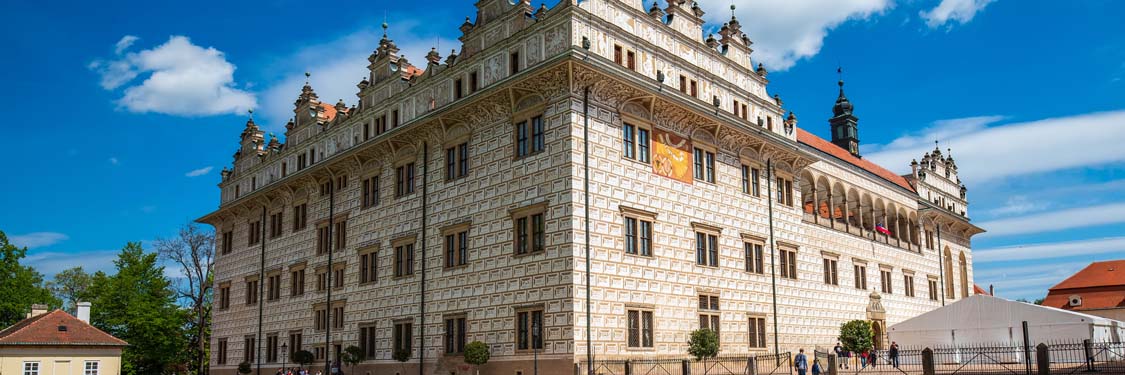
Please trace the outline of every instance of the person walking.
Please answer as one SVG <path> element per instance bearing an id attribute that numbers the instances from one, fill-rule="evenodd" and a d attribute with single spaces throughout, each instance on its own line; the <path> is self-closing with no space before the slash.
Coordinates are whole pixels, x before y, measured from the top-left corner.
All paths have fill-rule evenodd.
<path id="1" fill-rule="evenodd" d="M 859 353 L 856 353 L 860 360 L 861 364 L 861 369 L 865 369 L 867 366 L 867 362 L 869 353 L 868 349 L 864 351 Z"/>
<path id="2" fill-rule="evenodd" d="M 843 348 L 838 341 L 833 349 L 838 361 L 838 368 L 847 369 L 848 364 L 847 363 L 847 353 L 843 349 Z"/>
<path id="3" fill-rule="evenodd" d="M 870 351 L 869 356 L 868 363 L 873 369 L 876 368 L 877 364 L 877 350 L 874 349 Z"/>
<path id="4" fill-rule="evenodd" d="M 807 358 L 804 352 L 803 348 L 801 348 L 798 353 L 794 360 L 794 367 L 797 369 L 798 375 L 806 375 L 808 368 Z"/>
<path id="5" fill-rule="evenodd" d="M 890 352 L 891 358 L 891 365 L 895 368 L 899 368 L 899 345 L 893 341 L 891 341 L 891 348 Z"/>

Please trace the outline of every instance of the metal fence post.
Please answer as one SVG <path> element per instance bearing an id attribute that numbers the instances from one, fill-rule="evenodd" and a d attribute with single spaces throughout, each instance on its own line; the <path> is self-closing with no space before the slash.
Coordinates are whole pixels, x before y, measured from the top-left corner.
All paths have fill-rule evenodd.
<path id="1" fill-rule="evenodd" d="M 1050 362 L 1048 346 L 1044 343 L 1040 343 L 1036 348 L 1037 364 L 1038 371 L 1037 372 L 1038 375 L 1050 375 Z"/>
<path id="2" fill-rule="evenodd" d="M 626 360 L 624 364 L 624 369 L 625 375 L 631 375 L 633 374 L 633 370 L 632 361 L 630 360 Z"/>
<path id="3" fill-rule="evenodd" d="M 1088 338 L 1083 340 L 1083 345 L 1085 360 L 1087 367 L 1087 371 L 1091 372 L 1095 371 L 1094 366 L 1094 356 L 1092 347 L 1091 342 Z"/>
<path id="4" fill-rule="evenodd" d="M 826 358 L 828 359 L 827 364 L 828 368 L 827 375 L 838 375 L 838 359 L 836 355 L 831 354 Z"/>
<path id="5" fill-rule="evenodd" d="M 574 366 L 574 375 L 581 375 L 580 367 L 580 363 L 575 363 Z"/>
<path id="6" fill-rule="evenodd" d="M 935 375 L 935 368 L 934 355 L 933 350 L 927 347 L 921 352 L 922 356 L 923 375 Z"/>
<path id="7" fill-rule="evenodd" d="M 681 361 L 682 369 L 682 374 L 685 375 L 690 375 L 691 373 L 691 368 L 690 361 L 685 359 Z"/>
<path id="8" fill-rule="evenodd" d="M 747 371 L 748 375 L 757 375 L 757 361 L 755 357 L 751 356 L 747 357 Z"/>

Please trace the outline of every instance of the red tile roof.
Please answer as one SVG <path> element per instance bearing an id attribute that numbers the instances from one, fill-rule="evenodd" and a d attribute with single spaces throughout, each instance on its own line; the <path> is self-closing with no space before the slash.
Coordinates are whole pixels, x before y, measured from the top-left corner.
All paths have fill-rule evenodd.
<path id="1" fill-rule="evenodd" d="M 1125 286 L 1125 259 L 1121 260 L 1097 262 L 1092 263 L 1083 269 L 1051 288 L 1051 291 L 1066 289 L 1085 288 L 1113 286 Z"/>
<path id="2" fill-rule="evenodd" d="M 337 113 L 335 106 L 324 102 L 322 102 L 318 105 L 324 110 L 321 112 L 321 116 L 327 121 L 332 121 L 336 117 Z"/>
<path id="3" fill-rule="evenodd" d="M 978 285 L 974 283 L 973 287 L 974 289 L 974 295 L 990 295 L 987 291 Z"/>
<path id="4" fill-rule="evenodd" d="M 126 342 L 100 330 L 88 324 L 61 310 L 57 310 L 25 319 L 5 329 L 0 332 L 0 346 L 15 345 L 83 346 L 128 346 Z M 66 327 L 64 332 L 60 327 Z"/>
<path id="5" fill-rule="evenodd" d="M 1117 290 L 1107 290 L 1088 292 L 1067 293 L 1063 291 L 1052 291 L 1044 300 L 1042 304 L 1046 306 L 1054 307 L 1066 310 L 1091 310 L 1102 309 L 1125 308 L 1125 291 L 1119 289 Z M 1082 301 L 1081 305 L 1072 307 L 1069 304 L 1069 298 L 1073 295 L 1077 295 L 1081 297 Z"/>
<path id="6" fill-rule="evenodd" d="M 903 177 L 865 159 L 857 158 L 847 151 L 828 141 L 802 129 L 797 128 L 797 138 L 798 142 L 802 143 L 828 154 L 838 159 L 856 166 L 874 175 L 913 192 L 917 190 Z"/>

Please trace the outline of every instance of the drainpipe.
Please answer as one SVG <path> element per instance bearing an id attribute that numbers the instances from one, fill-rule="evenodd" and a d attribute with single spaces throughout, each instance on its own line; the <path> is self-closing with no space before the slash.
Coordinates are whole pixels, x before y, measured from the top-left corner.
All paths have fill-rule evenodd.
<path id="1" fill-rule="evenodd" d="M 773 307 L 773 316 L 775 356 L 779 355 L 778 315 L 777 304 L 776 263 L 775 259 L 776 255 L 773 219 L 773 198 L 772 182 L 773 178 L 772 171 L 772 159 L 767 159 L 767 187 L 769 226 L 770 247 L 771 261 L 771 278 Z"/>
<path id="2" fill-rule="evenodd" d="M 588 375 L 594 375 L 594 357 L 592 343 L 591 328 L 592 322 L 591 281 L 590 266 L 591 262 L 590 235 L 590 193 L 589 148 L 589 86 L 585 86 L 583 93 L 583 128 L 584 162 L 583 166 L 584 170 L 585 238 L 586 257 L 585 272 L 586 304 L 586 327 Z"/>
<path id="3" fill-rule="evenodd" d="M 422 174 L 422 217 L 421 224 L 422 228 L 420 252 L 421 252 L 421 281 L 420 306 L 419 345 L 419 375 L 424 375 L 425 322 L 426 322 L 425 296 L 426 290 L 426 242 L 427 216 L 426 212 L 428 200 L 427 194 L 428 188 L 427 180 L 428 176 L 428 143 L 424 143 L 423 147 Z"/>
<path id="4" fill-rule="evenodd" d="M 258 322 L 258 328 L 257 337 L 255 341 L 255 359 L 257 363 L 257 375 L 261 375 L 261 340 L 263 324 L 264 302 L 262 296 L 264 289 L 264 275 L 266 238 L 263 226 L 266 220 L 266 207 L 263 205 L 261 212 L 261 220 L 259 223 L 259 231 L 261 246 L 260 267 L 258 287 L 258 302 L 259 307 Z"/>
<path id="5" fill-rule="evenodd" d="M 332 308 L 332 292 L 333 286 L 332 277 L 334 272 L 333 265 L 334 221 L 335 175 L 330 173 L 330 179 L 328 183 L 329 203 L 329 215 L 327 233 L 327 240 L 328 264 L 326 274 L 326 297 L 325 326 L 325 370 L 324 375 L 332 375 L 331 368 L 331 334 L 332 322 L 331 318 Z"/>

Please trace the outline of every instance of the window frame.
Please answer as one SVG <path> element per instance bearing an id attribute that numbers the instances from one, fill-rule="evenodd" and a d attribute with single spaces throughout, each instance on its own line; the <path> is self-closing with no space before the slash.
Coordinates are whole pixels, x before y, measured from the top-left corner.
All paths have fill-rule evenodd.
<path id="1" fill-rule="evenodd" d="M 903 292 L 905 296 L 910 297 L 914 297 L 916 296 L 914 272 L 909 270 L 902 270 L 903 276 Z"/>
<path id="2" fill-rule="evenodd" d="M 880 265 L 879 268 L 880 272 L 881 284 L 881 292 L 885 294 L 893 294 L 894 287 L 893 286 L 893 268 L 889 266 L 885 265 Z"/>
<path id="3" fill-rule="evenodd" d="M 377 283 L 378 279 L 378 265 L 379 247 L 374 245 L 357 249 L 357 266 L 359 269 L 359 285 L 367 285 Z"/>
<path id="4" fill-rule="evenodd" d="M 777 263 L 780 269 L 778 276 L 783 279 L 794 280 L 799 280 L 799 260 L 797 256 L 799 253 L 799 247 L 787 244 L 785 245 L 778 244 L 777 249 L 777 256 L 782 259 Z"/>
<path id="5" fill-rule="evenodd" d="M 695 222 L 691 223 L 694 235 L 696 259 L 695 265 L 703 267 L 716 268 L 721 268 L 721 249 L 722 247 L 720 242 L 722 228 L 704 223 Z"/>
<path id="6" fill-rule="evenodd" d="M 767 251 L 765 247 L 766 238 L 755 235 L 743 233 L 742 237 L 744 257 L 744 270 L 749 273 L 761 275 L 764 275 L 765 265 L 765 254 Z"/>
<path id="7" fill-rule="evenodd" d="M 395 320 L 392 327 L 392 353 L 402 350 L 407 350 L 413 352 L 414 331 L 413 320 L 412 318 Z"/>
<path id="8" fill-rule="evenodd" d="M 707 328 L 715 332 L 717 338 L 721 344 L 721 323 L 722 319 L 721 300 L 720 292 L 700 292 L 698 296 L 699 305 L 697 305 L 697 310 L 699 321 L 699 329 Z M 706 326 L 703 325 L 706 321 Z"/>
<path id="9" fill-rule="evenodd" d="M 361 210 L 379 206 L 381 198 L 381 173 L 376 172 L 368 175 L 362 179 L 361 188 L 361 202 L 360 206 Z"/>
<path id="10" fill-rule="evenodd" d="M 512 129 L 513 159 L 517 160 L 534 156 L 546 152 L 546 144 L 547 120 L 545 110 L 545 104 L 540 103 L 513 114 L 511 123 Z M 536 129 L 536 120 L 538 120 L 538 129 Z M 526 146 L 522 150 L 521 146 Z"/>
<path id="11" fill-rule="evenodd" d="M 307 268 L 306 264 L 302 262 L 294 265 L 290 265 L 288 269 L 290 277 L 290 297 L 295 297 L 302 296 L 306 290 L 306 282 Z"/>
<path id="12" fill-rule="evenodd" d="M 259 283 L 259 276 L 256 274 L 244 278 L 245 302 L 245 306 L 253 306 L 260 302 L 260 290 L 261 286 Z"/>
<path id="13" fill-rule="evenodd" d="M 417 179 L 418 175 L 417 170 L 416 159 L 412 158 L 408 158 L 395 163 L 394 167 L 395 173 L 395 198 L 403 198 L 413 195 L 416 191 Z"/>
<path id="14" fill-rule="evenodd" d="M 649 121 L 625 114 L 622 114 L 621 140 L 622 144 L 622 157 L 631 161 L 638 162 L 646 165 L 651 164 L 652 156 L 652 142 L 653 126 Z M 628 132 L 631 127 L 632 131 Z"/>
<path id="15" fill-rule="evenodd" d="M 545 307 L 542 305 L 520 307 L 515 309 L 515 353 L 523 353 L 543 350 L 546 342 L 544 335 L 546 318 Z M 527 314 L 526 327 L 521 321 L 521 316 Z M 538 313 L 539 320 L 539 324 L 536 328 L 535 321 L 536 313 Z M 526 339 L 527 346 L 521 349 L 521 341 Z M 534 341 L 538 335 L 538 342 Z"/>
<path id="16" fill-rule="evenodd" d="M 471 258 L 469 255 L 471 224 L 469 221 L 446 226 L 440 230 L 443 240 L 442 246 L 443 262 L 443 269 L 449 270 L 468 266 Z"/>
<path id="17" fill-rule="evenodd" d="M 22 369 L 21 374 L 26 375 L 40 375 L 42 369 L 42 365 L 40 361 L 23 361 L 23 365 Z"/>
<path id="18" fill-rule="evenodd" d="M 448 314 L 443 317 L 442 324 L 443 322 L 442 347 L 444 356 L 463 356 L 468 336 L 467 332 L 468 328 L 467 313 L 457 313 L 453 314 Z"/>
<path id="19" fill-rule="evenodd" d="M 761 172 L 763 169 L 759 163 L 751 161 L 743 160 L 740 167 L 741 180 L 741 189 L 743 194 L 757 198 L 761 198 L 761 185 L 762 174 Z"/>
<path id="20" fill-rule="evenodd" d="M 838 272 L 839 255 L 834 253 L 822 252 L 822 259 L 824 283 L 827 285 L 839 286 L 839 270 Z"/>
<path id="21" fill-rule="evenodd" d="M 417 235 L 408 235 L 392 241 L 391 246 L 393 253 L 394 278 L 399 279 L 404 278 L 413 277 L 416 270 L 415 263 L 417 261 L 416 250 Z"/>
<path id="22" fill-rule="evenodd" d="M 853 266 L 853 281 L 856 289 L 865 290 L 867 289 L 867 262 L 862 260 L 852 258 L 854 259 L 852 260 Z"/>
<path id="23" fill-rule="evenodd" d="M 767 332 L 768 322 L 768 317 L 763 314 L 748 314 L 747 318 L 748 324 L 748 340 L 747 344 L 750 350 L 765 350 L 768 346 L 768 336 Z"/>
<path id="24" fill-rule="evenodd" d="M 627 304 L 625 317 L 626 329 L 626 349 L 632 351 L 651 351 L 655 350 L 655 307 L 650 305 L 631 305 Z M 634 344 L 634 330 L 636 333 L 636 344 Z M 637 317 L 634 321 L 634 313 Z"/>
<path id="25" fill-rule="evenodd" d="M 712 184 L 716 184 L 718 171 L 716 166 L 718 157 L 718 152 L 717 148 L 707 143 L 694 140 L 692 145 L 693 169 L 693 180 Z"/>
<path id="26" fill-rule="evenodd" d="M 548 202 L 544 201 L 516 209 L 510 211 L 512 227 L 512 252 L 514 256 L 527 256 L 546 253 L 547 243 L 547 230 L 546 226 Z M 535 223 L 538 216 L 539 223 Z"/>
<path id="27" fill-rule="evenodd" d="M 621 212 L 623 229 L 622 230 L 624 245 L 624 254 L 631 256 L 638 256 L 648 258 L 655 258 L 655 224 L 658 213 L 622 205 L 618 207 Z M 632 244 L 636 246 L 630 246 L 629 222 L 635 223 L 633 227 L 635 231 Z M 647 232 L 645 229 L 647 223 Z"/>

